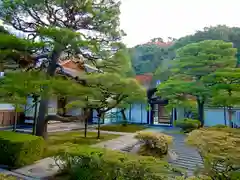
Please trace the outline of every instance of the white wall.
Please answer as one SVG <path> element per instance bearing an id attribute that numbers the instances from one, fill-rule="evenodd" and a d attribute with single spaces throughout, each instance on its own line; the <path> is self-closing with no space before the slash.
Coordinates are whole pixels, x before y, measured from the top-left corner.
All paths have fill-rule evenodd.
<path id="1" fill-rule="evenodd" d="M 226 112 L 226 124 L 225 124 L 224 115 L 224 109 L 222 108 L 206 108 L 204 111 L 204 125 L 207 126 L 214 126 L 219 124 L 223 125 L 230 125 L 229 124 L 228 114 Z"/>
<path id="2" fill-rule="evenodd" d="M 147 105 L 145 104 L 133 104 L 131 107 L 131 117 L 129 117 L 129 122 L 134 123 L 147 123 Z"/>
<path id="3" fill-rule="evenodd" d="M 14 110 L 15 109 L 13 105 L 11 104 L 6 104 L 8 103 L 4 104 L 5 103 L 1 104 L 0 105 L 0 110 Z"/>

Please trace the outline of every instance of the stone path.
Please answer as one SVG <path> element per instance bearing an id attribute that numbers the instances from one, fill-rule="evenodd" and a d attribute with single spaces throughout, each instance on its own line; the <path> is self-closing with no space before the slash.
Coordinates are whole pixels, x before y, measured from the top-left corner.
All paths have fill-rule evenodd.
<path id="1" fill-rule="evenodd" d="M 182 134 L 179 134 L 171 133 L 171 131 L 168 132 L 168 129 L 160 129 L 160 131 L 173 137 L 173 143 L 171 147 L 170 146 L 170 150 L 176 153 L 176 158 L 172 159 L 169 163 L 177 167 L 185 169 L 188 176 L 192 176 L 197 167 L 203 167 L 203 163 L 202 159 L 200 155 L 196 149 L 192 147 L 187 145 L 185 142 L 186 135 Z M 149 128 L 151 129 L 146 129 L 146 131 L 157 131 L 157 129 L 153 129 Z"/>
<path id="2" fill-rule="evenodd" d="M 110 140 L 102 142 L 101 142 L 97 144 L 92 145 L 92 147 L 97 147 L 106 148 L 114 150 L 124 150 L 124 148 L 133 146 L 134 145 L 139 141 L 133 137 L 136 135 L 133 133 L 129 133 L 127 134 L 126 134 L 115 139 Z"/>
<path id="3" fill-rule="evenodd" d="M 23 180 L 36 180 L 39 178 L 34 178 L 30 177 L 20 174 L 19 174 L 15 172 L 5 170 L 0 168 L 0 173 L 3 174 L 15 177 L 15 178 Z"/>
<path id="4" fill-rule="evenodd" d="M 50 158 L 47 158 L 40 160 L 33 164 L 13 171 L 15 173 L 21 174 L 27 176 L 33 180 L 34 179 L 47 179 L 50 177 L 51 177 L 56 174 L 59 170 L 58 166 L 55 164 L 55 160 L 53 158 L 49 157 Z"/>

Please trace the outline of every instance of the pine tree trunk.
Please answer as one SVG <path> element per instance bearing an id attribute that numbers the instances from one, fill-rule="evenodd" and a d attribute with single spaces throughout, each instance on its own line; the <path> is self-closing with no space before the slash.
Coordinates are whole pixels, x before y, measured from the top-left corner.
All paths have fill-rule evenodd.
<path id="1" fill-rule="evenodd" d="M 226 110 L 226 106 L 224 106 L 224 122 L 226 126 L 227 124 L 227 119 Z"/>
<path id="2" fill-rule="evenodd" d="M 204 101 L 202 101 L 198 99 L 197 98 L 198 110 L 198 119 L 201 123 L 201 127 L 203 127 L 204 123 Z"/>
<path id="3" fill-rule="evenodd" d="M 101 114 L 98 110 L 98 116 L 97 114 L 98 118 L 98 128 L 97 139 L 100 139 L 100 130 L 101 118 Z"/>
<path id="4" fill-rule="evenodd" d="M 39 112 L 37 124 L 36 133 L 37 136 L 41 136 L 44 137 L 46 132 L 43 132 L 48 128 L 44 127 L 47 126 L 47 123 L 45 123 L 45 117 L 47 113 L 48 103 L 48 99 L 45 97 L 43 97 L 40 102 Z M 47 70 L 47 76 L 54 76 L 56 69 L 58 60 L 61 54 L 61 49 L 60 49 L 56 47 L 53 50 L 50 60 L 50 63 Z M 48 91 L 47 87 L 43 87 L 44 92 L 45 91 Z"/>
<path id="5" fill-rule="evenodd" d="M 123 118 L 123 123 L 122 124 L 123 126 L 127 126 L 127 118 L 125 114 L 125 108 L 122 108 L 120 111 Z"/>
<path id="6" fill-rule="evenodd" d="M 48 99 L 41 99 L 40 102 L 39 112 L 38 117 L 36 129 L 36 134 L 37 136 L 41 136 L 44 137 L 45 122 L 45 118 L 47 113 L 48 103 Z"/>
<path id="7" fill-rule="evenodd" d="M 38 101 L 37 97 L 34 97 L 34 118 L 33 129 L 32 134 L 35 135 L 36 133 L 37 119 L 37 111 Z"/>
<path id="8" fill-rule="evenodd" d="M 85 108 L 84 109 L 84 137 L 87 137 L 87 134 L 88 122 L 90 115 L 90 110 Z"/>
<path id="9" fill-rule="evenodd" d="M 229 119 L 230 127 L 233 127 L 232 116 L 232 107 L 230 105 L 228 108 L 228 115 Z"/>
<path id="10" fill-rule="evenodd" d="M 46 140 L 48 138 L 48 134 L 47 130 L 48 126 L 48 120 L 45 120 L 44 124 L 44 128 L 42 137 Z"/>

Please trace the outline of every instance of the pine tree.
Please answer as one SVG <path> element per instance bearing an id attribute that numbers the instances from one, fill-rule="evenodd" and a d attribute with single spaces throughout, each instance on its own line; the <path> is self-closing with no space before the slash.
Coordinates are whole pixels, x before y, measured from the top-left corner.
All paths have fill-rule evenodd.
<path id="1" fill-rule="evenodd" d="M 33 40 L 39 39 L 49 44 L 44 50 L 50 52 L 45 54 L 45 58 L 49 59 L 49 64 L 47 68 L 47 75 L 52 76 L 55 74 L 58 60 L 63 52 L 67 52 L 74 55 L 77 54 L 82 56 L 93 63 L 95 63 L 97 59 L 105 59 L 111 55 L 122 46 L 118 43 L 123 33 L 119 27 L 120 2 L 112 0 L 95 1 L 81 0 L 75 0 L 71 1 L 65 0 L 61 1 L 55 0 L 34 1 L 26 0 L 12 0 L 14 1 L 3 0 L 1 5 L 0 16 L 4 21 L 6 23 L 11 25 L 16 29 L 29 34 L 29 38 Z M 48 100 L 43 98 L 40 105 L 38 122 L 37 135 L 43 136 L 45 125 L 44 120 L 46 115 Z"/>
<path id="2" fill-rule="evenodd" d="M 174 64 L 171 71 L 172 71 L 173 75 L 170 79 L 163 83 L 158 86 L 159 95 L 171 99 L 175 99 L 184 100 L 190 97 L 195 98 L 197 102 L 199 119 L 203 126 L 204 122 L 204 105 L 209 97 L 211 97 L 211 88 L 212 83 L 205 83 L 205 79 L 209 74 L 213 73 L 217 70 L 226 67 L 235 67 L 236 63 L 236 57 L 235 59 L 236 49 L 232 47 L 232 43 L 227 43 L 223 41 L 211 40 L 207 40 L 187 45 L 177 51 L 177 55 L 174 61 Z"/>

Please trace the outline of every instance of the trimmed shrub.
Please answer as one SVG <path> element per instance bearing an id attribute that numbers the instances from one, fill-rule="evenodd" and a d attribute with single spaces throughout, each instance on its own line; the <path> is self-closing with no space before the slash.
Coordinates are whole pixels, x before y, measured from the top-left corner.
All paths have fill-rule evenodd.
<path id="1" fill-rule="evenodd" d="M 15 168 L 30 164 L 41 158 L 44 148 L 44 140 L 40 137 L 35 136 L 27 134 L 18 133 L 7 131 L 0 131 L 0 164 L 8 165 L 11 168 Z"/>
<path id="2" fill-rule="evenodd" d="M 201 122 L 198 120 L 190 119 L 186 118 L 182 120 L 177 120 L 174 122 L 176 127 L 178 127 L 182 129 L 185 133 L 191 132 L 192 130 L 197 129 L 201 126 Z"/>
<path id="3" fill-rule="evenodd" d="M 222 128 L 210 127 L 208 128 L 203 128 L 196 130 L 192 131 L 189 135 L 187 139 L 188 143 L 197 147 L 200 153 L 203 158 L 205 167 L 202 171 L 214 179 L 218 179 L 231 180 L 240 179 L 240 130 L 226 127 Z"/>
<path id="4" fill-rule="evenodd" d="M 212 128 L 228 128 L 228 126 L 220 124 L 216 124 L 218 125 L 212 126 Z"/>
<path id="5" fill-rule="evenodd" d="M 202 175 L 200 176 L 194 176 L 186 178 L 184 177 L 176 177 L 175 180 L 214 180 L 212 178 L 207 176 Z"/>
<path id="6" fill-rule="evenodd" d="M 125 153 L 103 149 L 98 148 L 84 147 L 73 146 L 60 153 L 55 157 L 57 162 L 62 162 L 59 165 L 62 171 L 61 173 L 70 175 L 70 179 L 87 180 L 93 180 L 97 179 L 102 180 L 110 180 L 114 179 L 119 180 L 145 180 L 149 179 L 154 180 L 164 180 L 170 177 L 174 177 L 181 174 L 180 172 L 177 172 L 166 162 L 158 160 L 152 157 L 146 157 Z"/>
<path id="7" fill-rule="evenodd" d="M 139 139 L 140 142 L 143 143 L 140 148 L 139 153 L 140 155 L 144 155 L 157 157 L 161 157 L 167 154 L 168 152 L 168 146 L 172 141 L 172 137 L 162 133 L 146 132 L 140 132 L 134 137 L 138 139 Z"/>
<path id="8" fill-rule="evenodd" d="M 0 174 L 0 180 L 19 180 L 17 178 L 10 175 Z M 20 178 L 20 180 L 21 180 L 21 179 Z"/>

